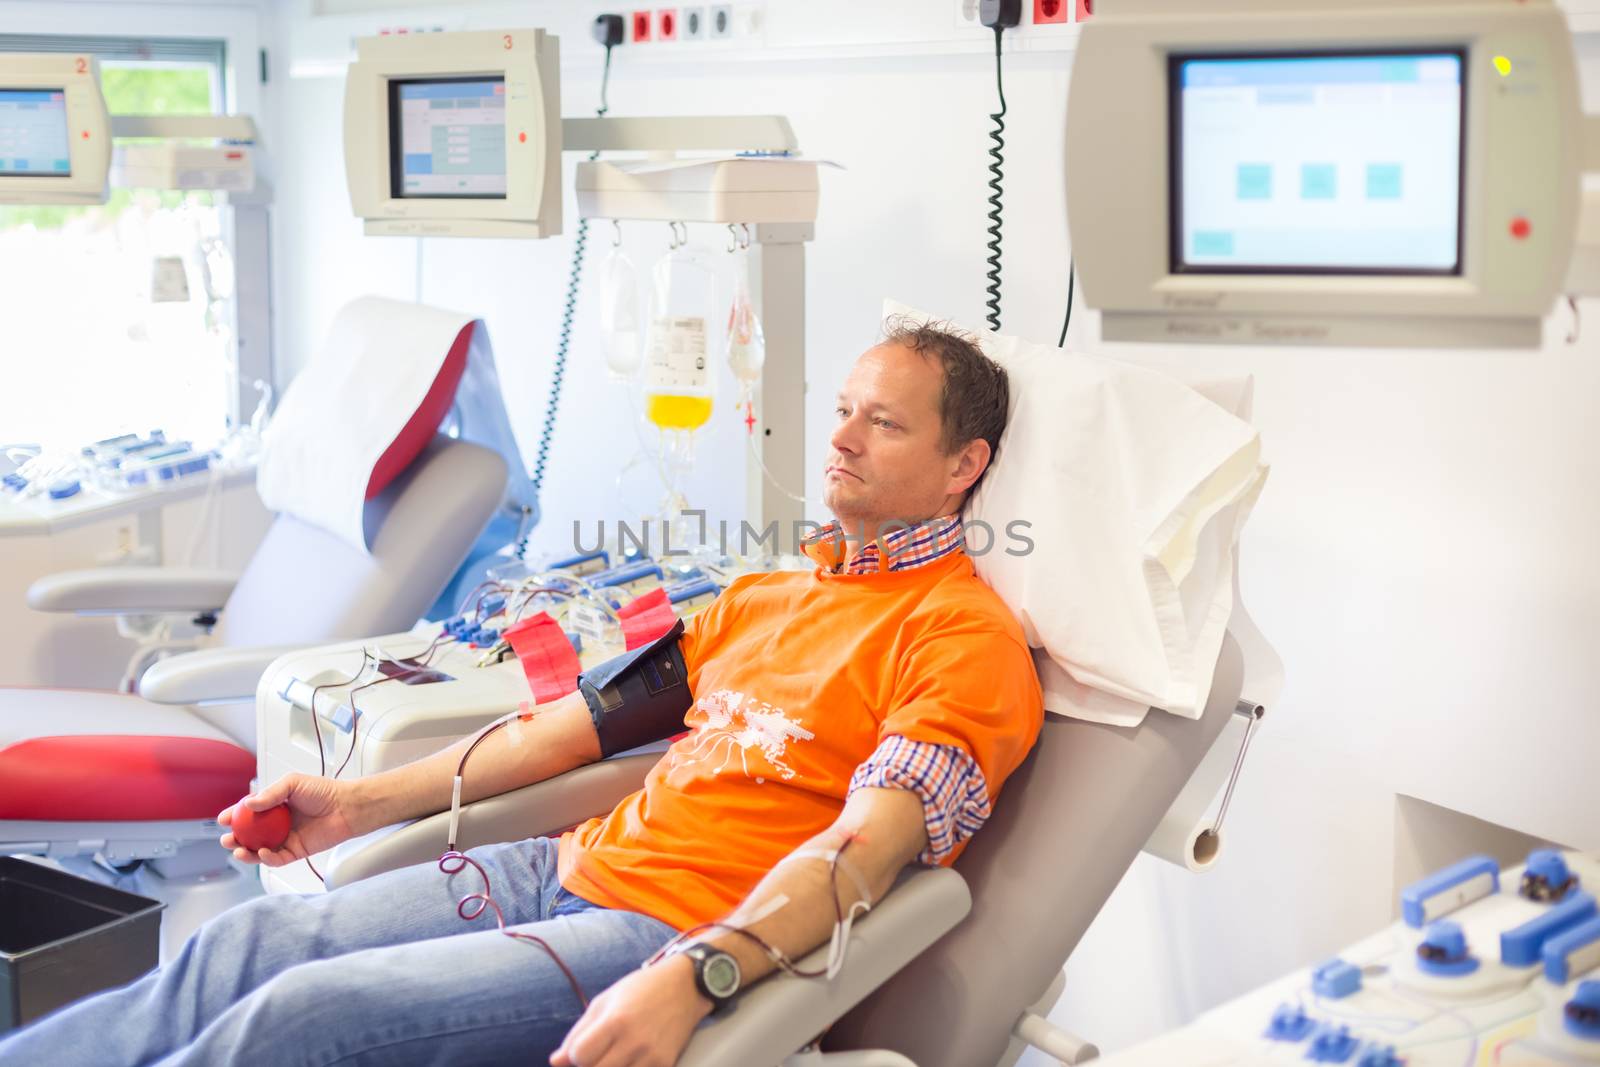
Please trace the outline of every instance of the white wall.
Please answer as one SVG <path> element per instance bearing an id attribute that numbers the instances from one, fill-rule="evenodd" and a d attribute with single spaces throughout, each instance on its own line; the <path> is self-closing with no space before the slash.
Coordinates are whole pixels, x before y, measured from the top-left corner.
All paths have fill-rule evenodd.
<path id="1" fill-rule="evenodd" d="M 1275 471 L 1245 538 L 1243 583 L 1255 617 L 1286 660 L 1289 684 L 1256 745 L 1230 821 L 1228 859 L 1204 879 L 1141 860 L 1073 960 L 1058 1017 L 1109 1048 L 1185 1020 L 1197 1011 L 1328 951 L 1387 920 L 1393 911 L 1394 797 L 1401 792 L 1554 840 L 1600 848 L 1600 722 L 1591 682 L 1600 627 L 1600 429 L 1589 414 L 1600 393 L 1600 319 L 1567 346 L 1568 312 L 1553 313 L 1541 352 L 1447 352 L 1117 347 L 1098 344 L 1093 314 L 1080 309 L 1072 331 L 1075 346 L 1157 366 L 1256 374 L 1258 418 Z M 886 294 L 974 324 L 981 319 L 987 114 L 994 102 L 993 66 L 981 43 L 949 44 L 949 3 L 790 2 L 766 6 L 774 46 L 810 27 L 807 44 L 751 62 L 732 57 L 685 65 L 626 48 L 617 55 L 611 98 L 614 115 L 777 111 L 789 115 L 806 151 L 849 167 L 824 176 L 823 206 L 808 266 L 808 471 L 820 467 L 835 385 L 872 336 Z M 277 299 L 281 366 L 303 366 L 340 303 L 368 290 L 410 299 L 418 289 L 415 242 L 362 237 L 346 203 L 340 158 L 340 70 L 351 37 L 386 20 L 312 17 L 308 0 L 286 0 L 277 29 L 272 146 L 279 165 Z M 1044 340 L 1059 331 L 1068 258 L 1060 162 L 1070 53 L 1042 47 L 1008 57 L 1006 330 Z M 431 241 L 423 257 L 420 289 L 426 301 L 474 310 L 488 319 L 518 434 L 529 453 L 539 430 L 571 236 L 539 243 Z M 537 544 L 567 544 L 571 518 L 617 514 L 613 477 L 635 450 L 622 405 L 601 372 L 592 286 L 584 292 Z M 470 28 L 519 23 L 553 26 L 565 39 L 564 113 L 588 114 L 596 98 L 598 68 L 583 26 L 602 5 L 534 3 L 430 9 L 388 21 Z M 739 502 L 716 485 L 738 486 L 739 427 L 725 414 L 713 423 L 697 500 L 737 513 Z M 644 265 L 664 247 L 665 233 L 627 226 L 628 249 Z M 877 20 L 851 42 L 840 29 L 851 11 Z M 591 273 L 608 249 L 607 226 L 590 246 Z M 1105 204 L 1075 210 L 1160 211 L 1160 205 Z M 1584 45 L 1585 81 L 1600 85 L 1596 59 Z M 929 28 L 922 48 L 900 23 Z M 706 228 L 695 236 L 717 248 L 725 237 Z M 872 33 L 899 36 L 875 48 Z"/>

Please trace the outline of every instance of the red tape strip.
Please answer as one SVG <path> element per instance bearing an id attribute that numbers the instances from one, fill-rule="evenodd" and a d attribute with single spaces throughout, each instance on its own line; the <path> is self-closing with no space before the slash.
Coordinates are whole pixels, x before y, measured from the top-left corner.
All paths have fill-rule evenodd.
<path id="1" fill-rule="evenodd" d="M 519 659 L 537 704 L 545 703 L 575 691 L 581 667 L 575 650 L 560 626 L 546 612 L 540 612 L 505 631 L 504 635 Z"/>
<path id="2" fill-rule="evenodd" d="M 625 649 L 631 650 L 654 641 L 672 628 L 678 619 L 664 590 L 658 587 L 632 601 L 618 610 L 618 614 L 625 640 Z"/>

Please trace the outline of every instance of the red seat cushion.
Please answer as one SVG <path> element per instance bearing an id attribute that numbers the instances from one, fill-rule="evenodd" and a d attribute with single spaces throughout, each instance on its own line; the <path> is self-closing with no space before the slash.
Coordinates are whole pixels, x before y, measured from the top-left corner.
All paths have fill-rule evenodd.
<path id="1" fill-rule="evenodd" d="M 253 753 L 229 742 L 202 738 L 140 735 L 74 735 L 30 738 L 0 749 L 0 819 L 59 821 L 148 821 L 210 819 L 248 793 L 257 762 Z"/>
<path id="2" fill-rule="evenodd" d="M 475 322 L 462 328 L 445 358 L 426 396 L 401 431 L 374 465 L 366 491 L 366 499 L 371 500 L 381 493 L 388 484 L 405 471 L 433 438 L 436 431 L 451 407 L 464 372 Z"/>

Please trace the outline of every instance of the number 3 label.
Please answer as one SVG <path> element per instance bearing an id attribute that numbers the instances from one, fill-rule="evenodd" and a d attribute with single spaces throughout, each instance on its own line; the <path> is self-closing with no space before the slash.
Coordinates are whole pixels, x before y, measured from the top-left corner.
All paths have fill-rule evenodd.
<path id="1" fill-rule="evenodd" d="M 505 50 L 511 50 L 513 47 L 513 39 L 511 35 L 508 34 L 503 36 L 503 46 Z"/>

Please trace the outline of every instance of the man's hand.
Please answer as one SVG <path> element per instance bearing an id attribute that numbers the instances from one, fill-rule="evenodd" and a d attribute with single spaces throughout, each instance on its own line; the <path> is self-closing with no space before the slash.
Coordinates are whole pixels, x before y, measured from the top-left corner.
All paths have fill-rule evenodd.
<path id="1" fill-rule="evenodd" d="M 279 849 L 261 849 L 254 853 L 239 845 L 231 831 L 221 836 L 220 843 L 242 862 L 263 864 L 274 867 L 283 866 L 335 846 L 365 831 L 356 818 L 359 805 L 351 795 L 354 783 L 296 773 L 290 773 L 264 789 L 238 802 L 258 813 L 287 802 L 292 816 L 291 832 Z M 220 813 L 217 820 L 222 826 L 230 826 L 237 804 Z"/>
<path id="2" fill-rule="evenodd" d="M 712 1010 L 712 1003 L 698 992 L 693 975 L 693 962 L 680 954 L 622 978 L 596 997 L 550 1058 L 551 1067 L 673 1067 L 699 1022 Z"/>

